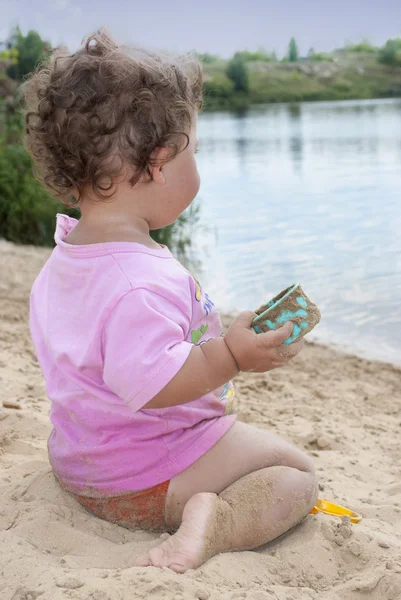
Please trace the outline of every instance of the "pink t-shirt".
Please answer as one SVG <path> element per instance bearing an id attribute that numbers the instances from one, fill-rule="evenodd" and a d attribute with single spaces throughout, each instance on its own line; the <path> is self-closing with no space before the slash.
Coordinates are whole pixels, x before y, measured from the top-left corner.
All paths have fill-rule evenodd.
<path id="1" fill-rule="evenodd" d="M 57 476 L 65 487 L 74 493 L 90 496 L 110 496 L 147 488 L 168 480 L 184 470 L 214 445 L 234 423 L 233 407 L 234 389 L 230 382 L 221 388 L 187 404 L 160 409 L 143 408 L 181 369 L 193 346 L 221 335 L 221 322 L 213 303 L 194 277 L 175 260 L 167 248 L 151 249 L 139 244 L 122 242 L 75 246 L 66 243 L 62 240 L 77 222 L 64 215 L 58 215 L 55 239 L 57 246 L 35 282 L 31 295 L 31 332 L 40 365 L 43 371 L 51 404 L 50 416 L 53 426 L 48 445 L 51 464 Z"/>

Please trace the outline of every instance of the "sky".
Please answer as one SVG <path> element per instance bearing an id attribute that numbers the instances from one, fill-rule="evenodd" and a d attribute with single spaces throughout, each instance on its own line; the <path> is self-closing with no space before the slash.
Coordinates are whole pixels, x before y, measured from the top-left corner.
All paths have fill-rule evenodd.
<path id="1" fill-rule="evenodd" d="M 382 45 L 387 38 L 401 36 L 401 0 L 302 0 L 68 0 L 0 0 L 0 41 L 5 40 L 12 26 L 19 24 L 24 34 L 30 29 L 35 29 L 54 45 L 65 44 L 72 51 L 76 50 L 85 36 L 105 24 L 117 41 L 150 48 L 177 52 L 193 50 L 215 53 L 227 58 L 237 50 L 247 49 L 252 50 L 262 47 L 269 51 L 274 50 L 281 56 L 285 53 L 291 36 L 295 36 L 302 53 L 306 53 L 311 46 L 316 50 L 326 51 L 365 38 L 378 45 Z"/>

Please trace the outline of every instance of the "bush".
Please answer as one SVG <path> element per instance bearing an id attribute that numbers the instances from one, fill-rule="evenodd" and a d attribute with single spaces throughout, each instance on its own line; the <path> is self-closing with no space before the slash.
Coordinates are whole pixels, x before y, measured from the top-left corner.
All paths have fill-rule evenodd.
<path id="1" fill-rule="evenodd" d="M 20 144 L 23 128 L 22 115 L 17 104 L 2 102 L 0 106 L 0 237 L 16 243 L 51 246 L 53 242 L 55 216 L 62 208 L 34 178 L 32 172 L 32 162 L 28 153 Z"/>
<path id="2" fill-rule="evenodd" d="M 42 187 L 32 176 L 32 163 L 29 155 L 23 147 L 16 145 L 10 145 L 3 148 L 0 154 L 0 236 L 15 243 L 52 246 L 53 242 L 55 215 L 60 210 L 60 206 Z"/>
<path id="3" fill-rule="evenodd" d="M 228 77 L 234 84 L 234 88 L 235 92 L 248 93 L 249 89 L 249 82 L 247 66 L 245 61 L 241 53 L 236 53 L 233 58 L 229 62 L 227 68 L 226 73 Z"/>
<path id="4" fill-rule="evenodd" d="M 68 209 L 51 197 L 50 193 L 37 182 L 32 173 L 32 162 L 28 153 L 21 145 L 0 146 L 0 237 L 18 244 L 28 244 L 42 246 L 53 246 L 56 214 L 61 211 L 79 219 L 79 209 Z M 199 219 L 199 209 L 193 205 L 187 212 L 180 216 L 177 222 L 170 226 L 151 233 L 152 237 L 159 243 L 165 244 L 176 254 L 184 260 L 191 245 L 191 238 L 192 232 Z"/>
<path id="5" fill-rule="evenodd" d="M 207 103 L 208 98 L 228 98 L 232 96 L 234 89 L 234 82 L 228 78 L 225 74 L 220 72 L 216 72 L 211 75 L 208 79 L 205 79 L 204 86 L 204 90 L 205 102 Z"/>
<path id="6" fill-rule="evenodd" d="M 17 103 L 18 102 L 12 102 L 6 101 L 0 98 L 0 152 L 2 145 L 15 144 L 21 143 L 23 134 L 23 121 L 21 111 Z M 11 82 L 11 80 L 7 78 L 7 82 Z"/>
<path id="7" fill-rule="evenodd" d="M 396 38 L 388 40 L 379 53 L 379 63 L 395 66 L 401 66 L 401 38 Z"/>
<path id="8" fill-rule="evenodd" d="M 349 52 L 357 53 L 376 54 L 378 50 L 378 48 L 374 46 L 367 40 L 364 40 L 357 44 L 355 44 L 347 45 L 345 49 Z"/>
<path id="9" fill-rule="evenodd" d="M 310 59 L 311 61 L 320 62 L 333 62 L 333 58 L 330 54 L 322 52 L 315 52 L 310 55 Z"/>

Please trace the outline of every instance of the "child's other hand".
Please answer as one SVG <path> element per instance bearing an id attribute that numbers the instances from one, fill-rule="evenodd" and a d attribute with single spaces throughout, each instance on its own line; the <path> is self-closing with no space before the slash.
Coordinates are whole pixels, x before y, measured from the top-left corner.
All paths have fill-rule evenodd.
<path id="1" fill-rule="evenodd" d="M 252 321 L 257 315 L 249 310 L 240 314 L 233 322 L 225 335 L 224 339 L 238 366 L 241 371 L 265 372 L 277 368 L 285 366 L 292 358 L 299 354 L 303 346 L 303 340 L 288 345 L 282 346 L 283 342 L 291 335 L 293 328 L 293 322 L 287 322 L 284 326 L 277 330 L 258 334 L 251 328 Z"/>

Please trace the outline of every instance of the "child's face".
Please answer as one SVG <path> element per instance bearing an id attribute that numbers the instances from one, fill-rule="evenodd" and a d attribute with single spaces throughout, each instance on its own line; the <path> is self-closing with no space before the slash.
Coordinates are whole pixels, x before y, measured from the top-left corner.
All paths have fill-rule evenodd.
<path id="1" fill-rule="evenodd" d="M 159 206 L 159 210 L 152 215 L 151 225 L 151 229 L 157 229 L 168 225 L 176 221 L 180 215 L 192 202 L 198 193 L 200 186 L 200 177 L 197 168 L 195 154 L 198 143 L 197 136 L 196 121 L 192 127 L 189 137 L 190 139 L 188 147 L 179 153 L 173 160 L 166 162 L 162 169 L 165 182 L 162 186 L 158 186 Z"/>

